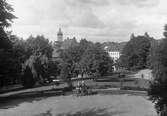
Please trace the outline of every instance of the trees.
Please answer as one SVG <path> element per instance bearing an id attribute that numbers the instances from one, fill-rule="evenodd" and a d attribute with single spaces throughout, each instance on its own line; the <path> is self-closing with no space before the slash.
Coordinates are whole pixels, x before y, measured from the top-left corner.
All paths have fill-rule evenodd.
<path id="1" fill-rule="evenodd" d="M 110 71 L 112 72 L 113 61 L 112 60 L 109 56 L 107 52 L 105 52 L 105 51 L 100 43 L 95 43 L 89 42 L 85 40 L 81 40 L 79 44 L 74 46 L 72 46 L 67 49 L 62 50 L 61 54 L 60 55 L 62 60 L 60 64 L 61 66 L 61 77 L 67 82 L 69 82 L 69 86 L 71 84 L 70 82 L 72 77 L 76 77 L 79 75 L 83 76 L 86 75 L 97 77 L 102 76 Z"/>
<path id="2" fill-rule="evenodd" d="M 39 53 L 39 52 L 43 54 L 44 54 L 48 55 L 46 56 L 50 58 L 52 55 L 52 53 L 53 49 L 51 44 L 48 39 L 47 39 L 42 35 L 43 36 L 39 35 L 35 36 L 37 37 L 30 36 L 26 41 L 26 46 L 27 54 L 31 55 L 35 53 Z"/>
<path id="3" fill-rule="evenodd" d="M 7 0 L 0 0 L 0 23 L 1 21 L 0 26 L 0 49 L 8 49 L 12 47 L 12 45 L 8 37 L 6 32 L 5 32 L 4 28 L 11 26 L 11 24 L 12 20 L 16 18 L 16 16 L 15 16 L 11 13 L 15 10 L 11 7 L 12 6 L 5 1 Z"/>
<path id="4" fill-rule="evenodd" d="M 15 74 L 18 70 L 18 63 L 16 57 L 15 59 L 15 54 L 13 52 L 13 48 L 12 43 L 9 38 L 7 33 L 4 29 L 10 26 L 11 26 L 12 20 L 16 18 L 12 13 L 13 11 L 13 9 L 10 4 L 7 3 L 6 0 L 0 0 L 0 31 L 0 70 L 0 86 L 2 86 L 6 84 L 10 83 L 10 77 L 15 75 Z"/>
<path id="5" fill-rule="evenodd" d="M 54 76 L 55 77 L 59 75 L 60 75 L 60 70 L 61 72 L 60 67 L 60 62 L 56 61 L 49 60 L 48 68 L 48 72 L 49 76 Z"/>
<path id="6" fill-rule="evenodd" d="M 167 38 L 166 34 L 167 30 L 167 25 L 165 25 L 165 30 L 164 34 L 165 38 L 161 40 L 154 42 L 153 46 L 154 48 L 151 55 L 152 55 L 152 62 L 153 74 L 154 78 L 152 82 L 151 83 L 150 88 L 148 93 L 150 97 L 150 98 L 155 104 L 155 106 L 157 110 L 157 112 L 161 114 L 161 116 L 166 116 L 167 112 L 167 92 L 166 94 L 167 88 L 167 50 L 166 52 L 167 46 Z"/>
<path id="7" fill-rule="evenodd" d="M 32 55 L 31 54 L 30 58 L 26 60 L 23 66 L 23 76 L 22 78 L 23 86 L 27 88 L 29 87 L 33 87 L 36 83 L 37 82 L 42 84 L 44 83 L 44 79 L 48 78 L 48 66 L 49 62 L 47 57 L 45 56 L 47 55 L 42 54 L 44 55 L 40 54 L 38 55 L 36 54 Z"/>
<path id="8" fill-rule="evenodd" d="M 67 49 L 62 50 L 60 54 L 60 56 L 62 60 L 60 63 L 61 70 L 60 75 L 65 82 L 67 82 L 70 87 L 72 86 L 71 83 L 71 79 L 72 77 L 76 77 L 77 76 L 77 72 L 76 70 L 77 64 L 81 58 L 81 54 L 83 53 L 80 52 L 80 48 L 77 44 L 77 46 L 71 46 Z"/>
<path id="9" fill-rule="evenodd" d="M 8 35 L 8 39 L 12 45 L 11 48 L 8 48 L 0 49 L 0 68 L 3 70 L 0 70 L 0 84 L 1 86 L 5 85 L 9 83 L 10 84 L 15 83 L 22 80 L 24 86 L 27 87 L 31 87 L 37 82 L 41 82 L 43 83 L 45 79 L 49 77 L 48 73 L 49 63 L 49 58 L 51 58 L 52 54 L 52 46 L 48 39 L 47 39 L 43 36 L 32 37 L 31 35 L 27 40 L 25 40 L 21 39 L 14 35 L 11 35 L 9 32 Z M 24 67 L 24 68 L 22 67 L 23 65 Z"/>
<path id="10" fill-rule="evenodd" d="M 23 70 L 23 74 L 22 81 L 24 86 L 27 87 L 31 87 L 37 82 L 42 83 L 40 84 L 44 83 L 44 80 L 49 78 L 49 62 L 49 58 L 51 58 L 52 54 L 52 46 L 48 39 L 47 39 L 43 36 L 39 36 L 39 35 L 35 37 L 30 36 L 26 41 L 19 40 L 17 44 L 22 48 L 22 52 L 20 52 L 22 56 L 24 66 Z M 29 78 L 25 75 L 29 73 L 31 73 L 29 79 L 26 78 Z M 33 81 L 32 82 L 31 84 L 29 80 Z"/>
<path id="11" fill-rule="evenodd" d="M 122 52 L 122 56 L 120 58 L 122 65 L 128 69 L 142 69 L 148 67 L 148 60 L 149 52 L 151 44 L 151 41 L 154 39 L 150 37 L 149 36 L 146 32 L 144 36 L 139 36 L 135 37 L 132 33 L 130 41 L 126 44 Z"/>
<path id="12" fill-rule="evenodd" d="M 11 13 L 15 10 L 11 7 L 12 6 L 5 1 L 7 0 L 0 0 L 0 23 L 1 21 L 0 26 L 0 49 L 10 49 L 12 46 L 11 42 L 8 37 L 6 32 L 5 32 L 4 28 L 6 28 L 10 26 L 11 26 L 11 24 L 12 20 L 16 18 L 16 16 L 15 16 Z"/>
<path id="13" fill-rule="evenodd" d="M 112 72 L 113 61 L 112 60 L 109 56 L 107 52 L 105 52 L 105 51 L 102 47 L 100 43 L 95 43 L 97 44 L 93 44 L 93 45 L 88 47 L 83 55 L 84 56 L 81 60 L 80 62 L 82 69 L 84 69 L 86 73 L 90 74 L 88 75 L 93 75 L 97 77 L 100 76 L 102 76 L 108 73 L 108 72 Z"/>

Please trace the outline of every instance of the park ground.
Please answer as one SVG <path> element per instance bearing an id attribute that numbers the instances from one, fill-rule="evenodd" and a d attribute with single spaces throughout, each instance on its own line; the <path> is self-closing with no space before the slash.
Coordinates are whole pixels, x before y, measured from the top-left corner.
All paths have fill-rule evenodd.
<path id="1" fill-rule="evenodd" d="M 111 79 L 113 81 L 103 82 L 97 82 L 87 81 L 87 85 L 94 87 L 94 90 L 98 90 L 98 94 L 89 96 L 84 96 L 78 97 L 72 94 L 67 94 L 63 95 L 59 93 L 64 84 L 55 87 L 53 86 L 47 86 L 17 91 L 0 94 L 1 105 L 0 103 L 0 116 L 156 116 L 156 112 L 153 104 L 148 99 L 147 92 L 142 90 L 143 91 L 129 90 L 120 90 L 120 81 L 114 81 Z M 150 74 L 150 70 L 143 70 L 129 76 L 131 81 L 124 81 L 121 86 L 126 88 L 128 85 L 133 88 L 148 88 L 148 81 L 145 81 L 151 78 Z M 145 74 L 144 79 L 141 79 L 141 74 Z M 74 81 L 74 86 L 76 83 Z"/>

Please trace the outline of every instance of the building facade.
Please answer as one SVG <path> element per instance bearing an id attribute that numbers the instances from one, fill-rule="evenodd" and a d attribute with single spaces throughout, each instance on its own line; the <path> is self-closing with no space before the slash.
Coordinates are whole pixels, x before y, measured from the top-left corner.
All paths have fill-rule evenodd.
<path id="1" fill-rule="evenodd" d="M 120 58 L 120 52 L 118 51 L 108 51 L 109 56 L 114 60 L 114 62 Z"/>
<path id="2" fill-rule="evenodd" d="M 116 65 L 116 61 L 120 58 L 121 54 L 120 51 L 116 50 L 110 50 L 109 51 L 108 46 L 105 46 L 104 48 L 109 55 L 113 60 L 114 63 L 113 68 L 115 72 L 117 70 Z"/>
<path id="3" fill-rule="evenodd" d="M 53 61 L 54 60 L 58 58 L 59 58 L 59 49 L 61 49 L 63 41 L 63 31 L 62 33 L 61 29 L 60 27 L 57 33 L 57 41 L 54 42 L 52 56 Z"/>

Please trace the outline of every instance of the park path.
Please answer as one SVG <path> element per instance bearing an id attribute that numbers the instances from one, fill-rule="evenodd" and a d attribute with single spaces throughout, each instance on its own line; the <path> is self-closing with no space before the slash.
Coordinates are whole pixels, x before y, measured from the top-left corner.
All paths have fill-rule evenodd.
<path id="1" fill-rule="evenodd" d="M 49 90 L 56 89 L 61 89 L 65 87 L 67 85 L 64 84 L 62 84 L 58 86 L 52 85 L 46 86 L 33 88 L 21 90 L 17 91 L 9 92 L 1 94 L 0 93 L 0 98 L 4 97 L 8 97 L 14 95 L 22 94 L 27 93 L 28 93 L 32 92 L 30 93 L 37 92 L 35 93 Z"/>
<path id="2" fill-rule="evenodd" d="M 130 77 L 135 78 L 142 78 L 142 74 L 143 74 L 143 78 L 149 80 L 151 80 L 153 78 L 152 75 L 152 70 L 148 69 L 143 69 L 145 70 L 141 70 L 135 74 L 131 75 L 130 76 Z"/>

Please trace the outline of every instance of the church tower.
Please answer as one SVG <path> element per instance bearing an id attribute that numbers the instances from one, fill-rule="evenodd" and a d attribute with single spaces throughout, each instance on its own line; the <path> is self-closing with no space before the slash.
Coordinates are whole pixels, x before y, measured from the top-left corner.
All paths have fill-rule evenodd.
<path id="1" fill-rule="evenodd" d="M 59 28 L 59 30 L 57 34 L 57 41 L 62 42 L 63 40 L 63 34 L 61 30 L 61 28 Z"/>

